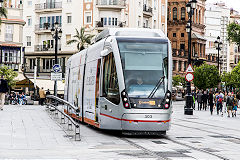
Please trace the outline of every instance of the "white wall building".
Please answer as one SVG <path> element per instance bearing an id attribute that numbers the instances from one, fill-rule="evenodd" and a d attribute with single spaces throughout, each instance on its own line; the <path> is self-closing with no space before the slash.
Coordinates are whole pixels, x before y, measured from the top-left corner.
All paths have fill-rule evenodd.
<path id="1" fill-rule="evenodd" d="M 67 45 L 66 42 L 72 38 L 76 33 L 75 28 L 79 29 L 82 27 L 86 27 L 87 33 L 96 34 L 106 28 L 111 27 L 131 27 L 140 28 L 145 27 L 162 29 L 166 34 L 167 30 L 167 0 L 24 0 L 23 5 L 24 10 L 23 15 L 26 24 L 23 30 L 24 35 L 23 40 L 25 48 L 25 63 L 26 61 L 25 70 L 27 75 L 32 79 L 35 64 L 38 68 L 39 78 L 46 79 L 50 79 L 50 71 L 55 62 L 54 59 L 54 47 L 55 43 L 53 39 L 50 31 L 54 22 L 58 21 L 63 32 L 61 39 L 59 41 L 59 49 L 58 54 L 59 62 L 62 66 L 62 69 L 65 70 L 65 65 L 68 57 L 77 52 L 77 48 L 75 44 L 71 45 Z"/>
<path id="2" fill-rule="evenodd" d="M 228 72 L 229 70 L 229 54 L 230 56 L 229 49 L 229 43 L 227 40 L 227 25 L 229 24 L 230 18 L 230 9 L 226 7 L 224 3 L 218 3 L 216 4 L 207 4 L 206 7 L 205 17 L 206 27 L 205 38 L 207 39 L 206 48 L 206 55 L 214 55 L 217 59 L 218 55 L 218 52 L 215 47 L 214 43 L 217 39 L 218 36 L 220 36 L 220 39 L 223 44 L 223 48 L 220 52 L 220 64 L 221 72 Z"/>

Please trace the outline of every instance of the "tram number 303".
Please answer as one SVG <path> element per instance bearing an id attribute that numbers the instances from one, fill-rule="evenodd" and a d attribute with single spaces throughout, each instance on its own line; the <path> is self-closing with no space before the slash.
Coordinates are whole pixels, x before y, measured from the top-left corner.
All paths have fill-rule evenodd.
<path id="1" fill-rule="evenodd" d="M 152 115 L 145 115 L 145 118 L 152 118 Z"/>

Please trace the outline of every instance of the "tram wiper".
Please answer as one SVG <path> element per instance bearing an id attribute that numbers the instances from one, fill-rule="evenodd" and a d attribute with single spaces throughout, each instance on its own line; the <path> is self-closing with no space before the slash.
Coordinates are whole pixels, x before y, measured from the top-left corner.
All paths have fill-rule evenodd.
<path id="1" fill-rule="evenodd" d="M 149 95 L 148 98 L 152 98 L 162 83 L 164 82 L 165 76 L 164 76 L 162 77 L 161 77 L 156 85 Z"/>

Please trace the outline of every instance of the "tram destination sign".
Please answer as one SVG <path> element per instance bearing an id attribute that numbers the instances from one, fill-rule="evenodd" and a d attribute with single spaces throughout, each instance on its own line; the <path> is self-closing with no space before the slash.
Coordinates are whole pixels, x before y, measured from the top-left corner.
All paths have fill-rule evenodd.
<path id="1" fill-rule="evenodd" d="M 54 81 L 62 81 L 62 73 L 52 72 L 51 73 L 51 80 Z"/>

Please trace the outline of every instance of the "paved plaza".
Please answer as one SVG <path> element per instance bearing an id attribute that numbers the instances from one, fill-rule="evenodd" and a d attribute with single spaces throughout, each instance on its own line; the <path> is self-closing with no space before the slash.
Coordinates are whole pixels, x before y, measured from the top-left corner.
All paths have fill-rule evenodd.
<path id="1" fill-rule="evenodd" d="M 74 140 L 72 131 L 68 131 L 66 125 L 60 125 L 59 120 L 49 114 L 44 106 L 5 106 L 3 111 L 0 111 L 0 159 L 87 159 L 109 159 L 113 160 L 118 159 L 168 159 L 173 160 L 184 159 L 188 160 L 193 159 L 214 159 L 226 159 L 240 160 L 240 114 L 233 118 L 228 118 L 225 112 L 223 117 L 216 115 L 211 116 L 209 111 L 194 111 L 194 116 L 187 116 L 183 114 L 183 110 L 184 102 L 173 102 L 174 105 L 171 130 L 167 132 L 167 136 L 161 137 L 145 136 L 125 137 L 95 129 L 87 125 L 80 125 L 81 133 L 81 141 Z"/>

